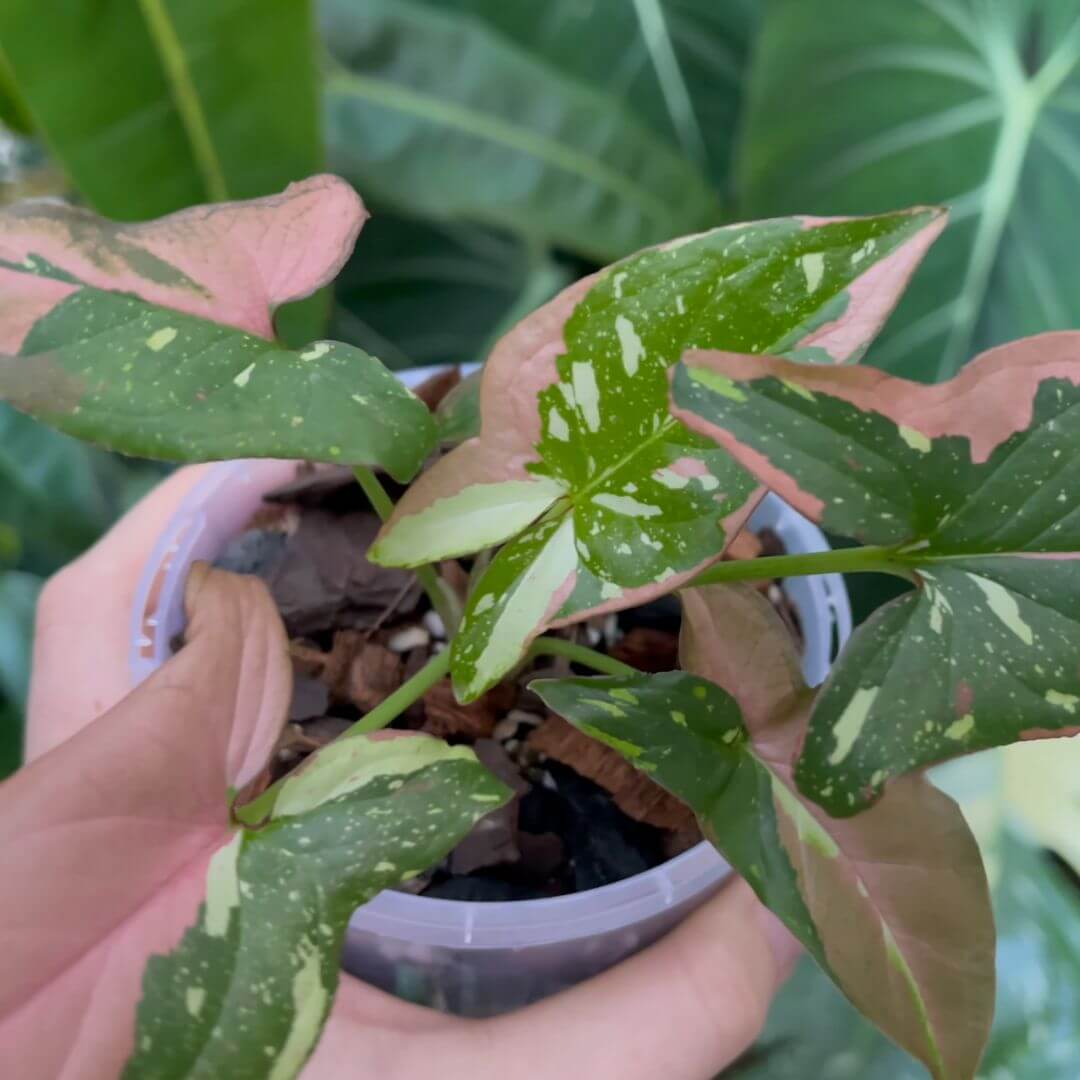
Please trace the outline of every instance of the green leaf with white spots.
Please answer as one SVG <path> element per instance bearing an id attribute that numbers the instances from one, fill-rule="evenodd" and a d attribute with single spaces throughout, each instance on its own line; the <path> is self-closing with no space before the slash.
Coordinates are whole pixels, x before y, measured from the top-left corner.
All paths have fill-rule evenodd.
<path id="1" fill-rule="evenodd" d="M 185 462 L 247 457 L 295 458 L 381 466 L 400 481 L 411 479 L 434 444 L 434 424 L 426 407 L 375 358 L 352 346 L 320 341 L 295 352 L 242 331 L 141 301 L 133 297 L 86 287 L 69 296 L 33 326 L 18 357 L 0 356 L 0 394 L 17 407 L 67 434 L 129 455 Z"/>
<path id="2" fill-rule="evenodd" d="M 1075 734 L 1080 728 L 1080 517 L 1074 497 L 1080 468 L 1080 333 L 1056 333 L 1028 339 L 984 353 L 949 383 L 928 387 L 864 369 L 822 372 L 777 360 L 722 354 L 690 354 L 674 379 L 675 412 L 690 426 L 715 438 L 766 484 L 830 531 L 881 546 L 878 568 L 913 578 L 920 587 L 883 607 L 851 637 L 815 708 L 797 774 L 801 789 L 835 816 L 854 813 L 873 801 L 890 778 L 937 761 L 1028 737 Z"/>
<path id="3" fill-rule="evenodd" d="M 668 369 L 688 347 L 738 347 L 752 352 L 793 351 L 804 361 L 839 363 L 858 359 L 891 309 L 911 272 L 944 223 L 937 210 L 915 210 L 862 219 L 781 220 L 728 227 L 647 250 L 565 290 L 500 341 L 484 370 L 481 386 L 481 432 L 441 460 L 406 493 L 370 554 L 384 565 L 412 565 L 509 541 L 475 588 L 453 650 L 454 687 L 464 701 L 476 697 L 509 670 L 544 626 L 577 621 L 596 611 L 629 607 L 675 588 L 720 556 L 753 507 L 757 485 L 725 454 L 671 418 L 668 409 Z M 497 514 L 498 486 L 515 481 L 514 513 Z M 469 520 L 450 526 L 463 507 L 481 509 Z"/>
<path id="4" fill-rule="evenodd" d="M 986 881 L 976 845 L 955 803 L 918 777 L 898 782 L 876 808 L 850 821 L 833 820 L 799 796 L 792 777 L 792 763 L 815 694 L 803 685 L 791 639 L 766 601 L 752 589 L 714 587 L 685 593 L 681 661 L 691 671 L 621 679 L 593 678 L 537 681 L 531 684 L 551 709 L 612 748 L 695 810 L 704 833 L 857 1007 L 940 1078 L 971 1079 L 981 1054 L 994 1008 L 993 927 Z"/>
<path id="5" fill-rule="evenodd" d="M 434 444 L 434 424 L 426 408 L 373 358 L 355 348 L 321 341 L 294 353 L 273 343 L 273 313 L 281 304 L 304 297 L 331 280 L 349 254 L 367 214 L 355 193 L 336 177 L 313 177 L 273 197 L 193 209 L 141 225 L 118 225 L 76 208 L 41 202 L 18 204 L 0 215 L 0 398 L 70 434 L 129 454 L 183 461 L 249 456 L 294 457 L 383 466 L 398 479 L 409 480 Z"/>
<path id="6" fill-rule="evenodd" d="M 206 897 L 197 922 L 169 955 L 152 957 L 145 971 L 133 1053 L 123 1076 L 167 1080 L 184 1077 L 271 1077 L 280 1080 L 296 1076 L 317 1042 L 338 984 L 340 954 L 347 924 L 357 905 L 435 864 L 467 833 L 479 818 L 505 802 L 510 792 L 481 766 L 470 750 L 423 737 L 375 742 L 362 736 L 331 744 L 285 782 L 270 819 L 259 829 L 240 828 L 213 856 L 206 877 Z"/>

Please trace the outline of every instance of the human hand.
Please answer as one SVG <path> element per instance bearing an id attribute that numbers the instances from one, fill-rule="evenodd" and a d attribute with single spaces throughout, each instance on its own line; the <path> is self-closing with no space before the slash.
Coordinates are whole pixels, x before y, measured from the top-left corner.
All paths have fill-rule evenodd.
<path id="1" fill-rule="evenodd" d="M 798 947 L 742 882 L 735 882 L 658 944 L 600 977 L 517 1013 L 481 1022 L 449 1017 L 402 1002 L 344 975 L 331 1016 L 304 1076 L 308 1080 L 373 1077 L 409 1080 L 437 1074 L 442 1080 L 562 1076 L 708 1080 L 746 1049 L 761 1028 L 771 997 L 794 963 Z M 129 694 L 127 646 L 134 591 L 151 547 L 179 502 L 206 471 L 203 467 L 180 471 L 154 491 L 94 548 L 47 585 L 39 609 L 27 742 L 28 758 L 36 762 L 0 788 L 0 833 L 27 828 L 54 811 L 58 785 L 77 815 L 83 793 L 122 803 L 124 792 L 175 785 L 179 802 L 206 781 L 208 751 L 242 731 L 249 759 L 268 751 L 275 734 L 271 703 L 281 692 L 273 665 L 247 671 L 247 689 L 230 715 L 195 724 L 189 707 L 206 672 L 190 653 L 185 668 L 173 661 L 169 676 Z M 166 905 L 141 905 L 138 892 L 118 890 L 105 906 L 95 903 L 89 920 L 79 916 L 85 891 L 103 886 L 48 860 L 48 831 L 41 846 L 21 844 L 28 853 L 11 879 L 21 881 L 17 893 L 0 900 L 0 938 L 23 942 L 29 925 L 45 940 L 22 951 L 43 963 L 25 963 L 0 1000 L 0 1071 L 26 1078 L 56 1076 L 69 1069 L 80 1077 L 114 1076 L 132 1048 L 134 1010 L 146 956 L 169 948 L 194 918 L 202 891 L 199 873 L 189 873 Z M 255 583 L 232 581 L 232 612 L 253 621 L 265 598 Z M 77 822 L 83 829 L 87 875 L 126 853 L 94 849 L 95 820 Z M 135 875 L 143 889 L 153 889 L 170 867 L 161 863 Z M 148 752 L 124 754 L 124 731 L 158 743 Z M 168 715 L 176 715 L 185 744 L 170 743 Z M 137 923 L 141 933 L 120 938 L 110 932 L 125 921 Z M 96 761 L 100 770 L 86 772 L 86 760 Z M 206 821 L 208 841 L 216 825 Z"/>

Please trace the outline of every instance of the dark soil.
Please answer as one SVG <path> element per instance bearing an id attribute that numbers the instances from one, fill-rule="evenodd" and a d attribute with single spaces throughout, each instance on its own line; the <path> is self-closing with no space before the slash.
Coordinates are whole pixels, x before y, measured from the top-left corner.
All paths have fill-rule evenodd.
<path id="1" fill-rule="evenodd" d="M 702 838 L 688 809 L 614 753 L 549 712 L 526 685 L 537 675 L 592 674 L 562 659 L 544 658 L 530 664 L 476 702 L 458 705 L 445 678 L 394 722 L 393 728 L 421 731 L 473 747 L 483 762 L 517 792 L 512 802 L 484 818 L 443 863 L 410 882 L 407 890 L 441 898 L 484 901 L 542 898 L 594 888 L 648 870 L 696 844 Z M 303 467 L 294 483 L 267 496 L 266 506 L 217 561 L 222 568 L 258 575 L 268 583 L 287 627 L 296 680 L 289 720 L 263 782 L 272 782 L 380 703 L 446 644 L 444 628 L 410 572 L 376 567 L 363 557 L 380 524 L 348 469 Z M 632 610 L 593 619 L 556 632 L 648 672 L 676 669 L 679 602 L 670 596 Z M 747 558 L 784 552 L 775 534 L 741 535 L 729 557 Z M 797 615 L 775 581 L 762 588 L 798 637 Z M 443 564 L 443 575 L 464 594 L 468 566 Z M 444 378 L 428 395 L 444 394 L 453 382 Z"/>

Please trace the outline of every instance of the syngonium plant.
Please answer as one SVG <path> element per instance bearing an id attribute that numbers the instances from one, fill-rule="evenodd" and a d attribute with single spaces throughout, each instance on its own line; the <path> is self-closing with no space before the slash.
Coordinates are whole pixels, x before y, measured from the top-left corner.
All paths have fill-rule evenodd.
<path id="1" fill-rule="evenodd" d="M 346 734 L 264 791 L 253 789 L 286 714 L 291 684 L 282 625 L 261 585 L 200 567 L 188 584 L 188 641 L 173 660 L 110 712 L 0 788 L 5 855 L 34 883 L 1 901 L 0 925 L 68 918 L 78 932 L 21 934 L 13 984 L 0 997 L 0 1040 L 34 1040 L 54 1064 L 76 1053 L 88 1074 L 295 1076 L 313 1049 L 333 999 L 345 926 L 355 905 L 427 868 L 510 794 L 467 750 L 424 737 L 380 741 L 374 734 L 449 671 L 461 701 L 474 699 L 536 653 L 560 654 L 601 675 L 533 683 L 552 710 L 623 755 L 694 809 L 707 836 L 859 1008 L 941 1080 L 973 1078 L 989 1031 L 994 999 L 994 927 L 979 853 L 957 807 L 918 773 L 933 762 L 1026 737 L 1074 734 L 1080 721 L 1080 517 L 1071 494 L 1080 424 L 1080 334 L 1044 335 L 993 351 L 941 386 L 920 386 L 857 365 L 945 220 L 935 208 L 843 219 L 794 218 L 728 226 L 646 250 L 568 288 L 498 342 L 478 383 L 480 430 L 469 435 L 467 390 L 443 425 L 372 356 L 326 340 L 292 352 L 273 340 L 274 307 L 326 285 L 343 265 L 366 215 L 357 195 L 335 177 L 315 177 L 273 198 L 199 208 L 143 225 L 117 225 L 59 204 L 26 203 L 0 214 L 0 396 L 61 430 L 120 452 L 188 462 L 239 456 L 292 457 L 350 465 L 385 525 L 369 556 L 384 565 L 414 567 L 454 641 Z M 839 571 L 895 573 L 915 586 L 857 630 L 820 689 L 804 685 L 792 640 L 765 601 L 739 580 Z M 681 670 L 649 676 L 546 631 L 678 590 L 682 603 Z M 767 488 L 859 547 L 741 562 L 719 561 Z M 87 980 L 104 977 L 133 1026 L 120 1043 L 86 1040 Z M 463 611 L 435 567 L 459 556 L 479 556 Z M 82 842 L 88 815 L 123 857 L 100 865 Z M 73 875 L 98 892 L 89 918 L 68 885 Z M 375 470 L 412 485 L 393 506 Z M 458 432 L 457 445 L 424 470 L 441 433 Z M 156 782 L 130 786 L 134 753 Z"/>

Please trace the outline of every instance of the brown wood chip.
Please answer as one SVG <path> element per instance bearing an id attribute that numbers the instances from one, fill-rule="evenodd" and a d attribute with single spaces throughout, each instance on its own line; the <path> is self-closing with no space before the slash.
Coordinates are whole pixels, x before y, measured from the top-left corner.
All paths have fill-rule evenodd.
<path id="1" fill-rule="evenodd" d="M 383 646 L 373 642 L 369 642 L 354 655 L 348 671 L 345 696 L 363 712 L 369 711 L 379 704 L 400 687 L 403 681 L 404 663 L 399 656 Z"/>
<path id="2" fill-rule="evenodd" d="M 293 664 L 294 674 L 314 677 L 321 677 L 329 659 L 328 655 L 321 650 L 300 640 L 292 640 L 289 644 L 289 651 Z"/>
<path id="3" fill-rule="evenodd" d="M 724 556 L 725 559 L 734 560 L 754 559 L 760 556 L 763 551 L 763 544 L 758 535 L 748 530 L 742 530 L 730 543 Z"/>
<path id="4" fill-rule="evenodd" d="M 340 517 L 321 510 L 311 510 L 302 515 L 299 526 L 267 581 L 291 636 L 320 633 L 332 628 L 367 628 L 376 624 L 387 606 L 391 604 L 404 614 L 414 609 L 421 593 L 410 571 L 379 567 L 367 560 L 365 554 L 381 525 L 376 515 L 368 513 L 352 513 Z"/>
<path id="5" fill-rule="evenodd" d="M 528 739 L 529 746 L 566 765 L 609 792 L 620 809 L 631 818 L 663 829 L 678 830 L 694 825 L 694 816 L 687 807 L 627 762 L 614 750 L 581 733 L 560 717 L 550 714 L 543 724 L 532 732 Z"/>
<path id="6" fill-rule="evenodd" d="M 449 392 L 461 382 L 460 368 L 452 367 L 444 371 L 435 373 L 413 390 L 414 394 L 427 405 L 430 410 L 434 411 Z"/>
<path id="7" fill-rule="evenodd" d="M 334 634 L 332 647 L 324 665 L 322 677 L 337 700 L 348 700 L 348 677 L 353 660 L 366 644 L 366 633 L 356 630 L 340 630 Z"/>
<path id="8" fill-rule="evenodd" d="M 457 702 L 454 696 L 450 679 L 446 677 L 425 693 L 423 700 L 426 718 L 421 730 L 441 738 L 453 736 L 476 739 L 488 738 L 492 735 L 496 722 L 505 710 L 503 706 L 504 694 L 493 691 L 470 703 L 463 705 Z"/>
<path id="9" fill-rule="evenodd" d="M 693 821 L 689 824 L 667 834 L 664 839 L 663 846 L 665 856 L 669 859 L 674 858 L 693 847 L 702 841 L 703 837 L 697 822 Z"/>
<path id="10" fill-rule="evenodd" d="M 469 589 L 469 575 L 457 560 L 449 560 L 438 563 L 438 570 L 440 575 L 463 603 L 467 597 Z"/>
<path id="11" fill-rule="evenodd" d="M 678 637 L 669 631 L 648 627 L 634 627 L 610 649 L 610 656 L 641 671 L 652 673 L 674 670 L 678 667 Z"/>

